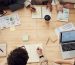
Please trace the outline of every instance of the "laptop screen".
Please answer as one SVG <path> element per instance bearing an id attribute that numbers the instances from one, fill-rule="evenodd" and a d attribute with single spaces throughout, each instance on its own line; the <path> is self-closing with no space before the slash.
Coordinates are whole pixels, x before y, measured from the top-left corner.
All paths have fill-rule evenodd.
<path id="1" fill-rule="evenodd" d="M 64 43 L 69 42 L 75 42 L 75 31 L 68 31 L 64 32 L 61 32 L 61 37 L 60 42 Z"/>
<path id="2" fill-rule="evenodd" d="M 61 36 L 60 40 L 63 52 L 64 51 L 68 51 L 75 50 L 75 31 L 68 31 L 66 32 L 61 32 Z"/>

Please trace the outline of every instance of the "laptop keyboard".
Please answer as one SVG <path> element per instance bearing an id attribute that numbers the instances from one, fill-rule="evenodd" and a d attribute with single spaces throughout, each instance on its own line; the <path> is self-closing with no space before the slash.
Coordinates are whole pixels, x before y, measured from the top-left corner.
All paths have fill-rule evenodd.
<path id="1" fill-rule="evenodd" d="M 62 45 L 62 50 L 64 51 L 68 51 L 75 50 L 75 43 L 68 43 L 64 44 L 60 44 Z"/>

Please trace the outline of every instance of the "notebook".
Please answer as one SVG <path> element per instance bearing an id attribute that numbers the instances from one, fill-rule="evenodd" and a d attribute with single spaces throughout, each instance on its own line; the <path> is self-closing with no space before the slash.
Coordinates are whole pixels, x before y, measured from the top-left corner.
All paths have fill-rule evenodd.
<path id="1" fill-rule="evenodd" d="M 38 47 L 42 48 L 42 44 L 27 44 L 29 45 L 25 45 L 25 47 L 28 53 L 29 57 L 28 63 L 35 62 L 39 62 L 39 57 L 36 51 L 36 50 Z"/>
<path id="2" fill-rule="evenodd" d="M 32 18 L 44 18 L 46 14 L 47 15 L 50 15 L 51 17 L 51 13 L 50 10 L 45 7 L 47 6 L 43 6 L 35 5 L 34 7 L 36 8 L 36 12 L 34 13 L 32 13 Z"/>

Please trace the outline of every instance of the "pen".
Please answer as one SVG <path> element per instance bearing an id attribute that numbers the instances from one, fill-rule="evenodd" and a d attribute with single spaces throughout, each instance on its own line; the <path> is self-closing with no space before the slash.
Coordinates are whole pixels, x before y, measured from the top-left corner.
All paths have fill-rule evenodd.
<path id="1" fill-rule="evenodd" d="M 0 47 L 0 51 L 3 52 L 3 51 Z"/>
<path id="2" fill-rule="evenodd" d="M 50 39 L 48 37 L 46 44 L 47 45 Z"/>

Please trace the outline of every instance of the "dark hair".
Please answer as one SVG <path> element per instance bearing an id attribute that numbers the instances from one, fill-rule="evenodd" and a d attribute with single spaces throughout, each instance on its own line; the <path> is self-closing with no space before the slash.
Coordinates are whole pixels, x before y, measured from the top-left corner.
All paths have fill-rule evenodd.
<path id="1" fill-rule="evenodd" d="M 17 48 L 10 52 L 10 54 L 8 56 L 7 61 L 8 65 L 26 65 L 29 57 L 27 51 L 24 49 L 20 47 Z"/>

